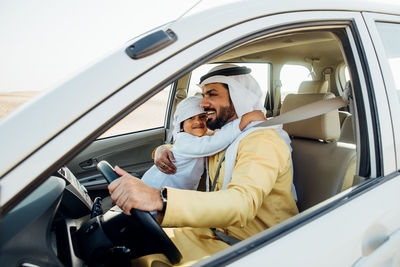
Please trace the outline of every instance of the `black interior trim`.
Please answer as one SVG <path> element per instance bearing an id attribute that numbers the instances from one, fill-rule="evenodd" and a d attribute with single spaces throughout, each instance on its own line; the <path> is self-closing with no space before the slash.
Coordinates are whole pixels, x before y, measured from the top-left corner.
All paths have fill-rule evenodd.
<path id="1" fill-rule="evenodd" d="M 364 74 L 366 83 L 371 113 L 373 133 L 375 148 L 375 160 L 377 175 L 378 177 L 383 175 L 382 146 L 380 139 L 381 135 L 379 128 L 379 122 L 377 114 L 376 100 L 374 93 L 370 70 L 366 62 L 366 57 L 365 52 L 361 45 L 360 36 L 353 22 L 349 26 L 353 35 L 357 48 L 357 50 Z M 360 161 L 359 175 L 365 177 L 370 177 L 371 175 L 369 135 L 368 130 L 366 113 L 364 100 L 362 92 L 360 79 L 358 75 L 352 75 L 353 91 L 354 97 L 357 101 L 357 109 L 359 126 L 360 130 L 363 134 L 358 137 L 360 141 L 360 156 L 359 163 Z M 354 55 L 346 34 L 344 31 L 337 31 L 336 34 L 342 42 L 350 73 L 356 74 L 357 70 Z"/>

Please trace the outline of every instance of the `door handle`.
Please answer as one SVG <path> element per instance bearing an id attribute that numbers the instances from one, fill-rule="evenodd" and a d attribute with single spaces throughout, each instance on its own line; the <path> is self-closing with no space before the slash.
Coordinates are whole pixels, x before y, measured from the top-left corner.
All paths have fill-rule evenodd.
<path id="1" fill-rule="evenodd" d="M 356 261 L 353 265 L 353 267 L 358 267 L 381 266 L 400 266 L 400 229 L 394 232 L 390 235 L 388 237 L 385 242 L 378 246 L 373 252 L 366 256 L 362 257 Z"/>
<path id="2" fill-rule="evenodd" d="M 79 164 L 80 167 L 85 170 L 89 170 L 96 169 L 96 168 L 98 161 L 96 158 L 92 158 L 87 160 L 86 160 L 80 163 Z"/>

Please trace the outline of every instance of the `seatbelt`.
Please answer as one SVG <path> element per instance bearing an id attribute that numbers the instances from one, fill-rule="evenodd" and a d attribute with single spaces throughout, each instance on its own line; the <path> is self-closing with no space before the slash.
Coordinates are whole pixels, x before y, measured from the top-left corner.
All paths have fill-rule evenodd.
<path id="1" fill-rule="evenodd" d="M 281 105 L 281 90 L 282 84 L 280 80 L 277 80 L 274 88 L 273 97 L 274 95 L 273 104 L 273 116 L 277 116 L 279 110 Z"/>
<path id="2" fill-rule="evenodd" d="M 252 127 L 265 127 L 295 122 L 307 119 L 321 115 L 348 105 L 348 100 L 340 96 L 333 98 L 320 100 L 297 108 L 289 111 L 271 119 L 258 124 Z M 236 243 L 242 241 L 234 237 L 228 235 L 214 228 L 211 228 L 215 235 L 220 238 L 220 240 L 230 245 L 236 244 Z M 214 191 L 217 183 L 217 181 L 222 163 L 225 159 L 225 151 L 219 162 L 214 180 L 212 186 L 211 191 Z"/>
<path id="3" fill-rule="evenodd" d="M 211 228 L 211 229 L 216 236 L 222 241 L 226 243 L 231 246 L 241 241 L 241 240 L 234 237 L 228 235 L 214 228 Z"/>
<path id="4" fill-rule="evenodd" d="M 241 241 L 241 240 L 234 237 L 228 235 L 220 231 L 215 228 L 210 228 L 217 237 L 222 241 L 228 244 L 229 245 L 233 245 Z M 225 150 L 220 160 L 219 161 L 216 173 L 214 177 L 214 180 L 210 192 L 214 191 L 216 186 L 220 171 L 223 161 L 224 163 L 226 150 Z"/>
<path id="5" fill-rule="evenodd" d="M 214 179 L 210 192 L 214 191 L 216 186 L 220 171 L 221 166 L 225 159 L 226 150 L 225 150 L 218 164 L 216 173 Z"/>
<path id="6" fill-rule="evenodd" d="M 284 113 L 258 124 L 252 127 L 265 127 L 295 122 L 307 119 L 321 115 L 348 105 L 348 100 L 347 100 L 340 96 L 333 98 L 320 100 L 294 109 Z"/>
<path id="7" fill-rule="evenodd" d="M 323 71 L 324 79 L 326 81 L 328 81 L 328 87 L 327 92 L 330 92 L 331 90 L 331 80 L 332 68 L 329 67 L 327 68 Z"/>

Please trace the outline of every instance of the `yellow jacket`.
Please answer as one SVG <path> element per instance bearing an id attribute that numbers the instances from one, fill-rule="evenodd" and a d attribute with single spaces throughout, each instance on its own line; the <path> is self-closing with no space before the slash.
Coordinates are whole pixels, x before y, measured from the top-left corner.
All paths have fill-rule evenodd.
<path id="1" fill-rule="evenodd" d="M 215 192 L 203 192 L 171 188 L 167 189 L 168 202 L 161 226 L 166 227 L 193 227 L 191 228 L 176 228 L 168 229 L 167 233 L 183 255 L 182 265 L 189 265 L 222 249 L 229 246 L 217 239 L 209 228 L 213 226 L 230 235 L 240 239 L 244 239 L 262 231 L 291 217 L 298 213 L 292 190 L 292 171 L 289 148 L 285 142 L 274 129 L 261 129 L 253 132 L 240 141 L 231 181 L 226 190 L 217 191 L 223 186 L 224 164 L 222 164 Z M 220 158 L 223 151 L 209 158 L 209 174 L 212 184 Z M 146 264 L 151 262 L 148 257 Z"/>

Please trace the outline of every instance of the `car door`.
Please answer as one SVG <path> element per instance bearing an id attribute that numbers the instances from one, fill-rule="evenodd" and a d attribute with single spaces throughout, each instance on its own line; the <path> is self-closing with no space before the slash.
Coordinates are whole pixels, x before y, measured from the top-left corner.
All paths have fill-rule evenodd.
<path id="1" fill-rule="evenodd" d="M 354 264 L 362 264 L 370 253 L 397 244 L 398 236 L 397 230 L 400 229 L 400 215 L 396 206 L 399 201 L 400 178 L 397 173 L 392 120 L 384 82 L 371 38 L 361 13 L 355 12 L 313 11 L 311 12 L 299 12 L 275 15 L 253 20 L 210 37 L 207 41 L 212 45 L 214 38 L 222 40 L 246 38 L 246 33 L 264 30 L 273 32 L 277 28 L 281 31 L 295 30 L 310 26 L 314 29 L 328 28 L 340 24 L 344 25 L 347 44 L 342 43 L 343 52 L 346 56 L 351 71 L 355 112 L 357 123 L 356 127 L 358 158 L 356 179 L 361 183 L 301 213 L 276 227 L 271 228 L 251 238 L 198 263 L 198 266 L 218 266 L 229 263 L 235 266 L 263 266 L 267 264 L 273 266 L 350 266 Z M 382 262 L 394 260 L 395 252 L 380 258 Z M 393 237 L 395 242 L 385 243 Z"/>

